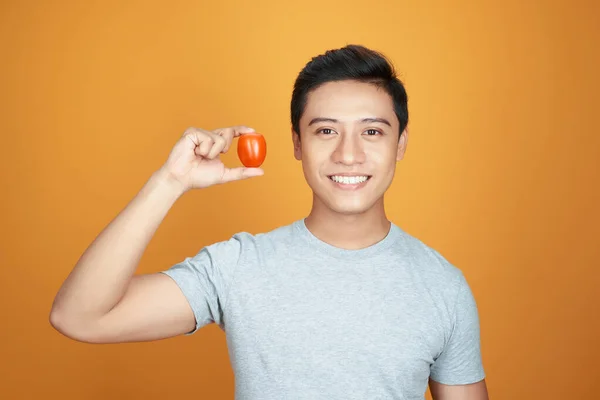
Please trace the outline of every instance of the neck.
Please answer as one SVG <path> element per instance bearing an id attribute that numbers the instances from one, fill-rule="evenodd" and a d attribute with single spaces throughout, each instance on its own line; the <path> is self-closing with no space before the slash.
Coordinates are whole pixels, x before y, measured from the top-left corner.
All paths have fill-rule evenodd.
<path id="1" fill-rule="evenodd" d="M 371 208 L 364 212 L 356 214 L 344 214 L 336 212 L 325 206 L 315 199 L 310 213 L 305 219 L 305 223 L 307 227 L 315 237 L 333 246 L 349 250 L 365 248 L 383 240 L 389 231 L 391 223 L 386 216 L 383 204 L 383 199 L 381 199 Z"/>

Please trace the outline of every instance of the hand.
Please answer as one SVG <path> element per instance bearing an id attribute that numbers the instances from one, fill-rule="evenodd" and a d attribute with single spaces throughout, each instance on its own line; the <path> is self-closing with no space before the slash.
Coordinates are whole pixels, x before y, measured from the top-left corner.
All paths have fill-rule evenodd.
<path id="1" fill-rule="evenodd" d="M 166 162 L 161 168 L 171 178 L 181 185 L 184 192 L 191 189 L 204 188 L 214 185 L 248 178 L 263 175 L 264 171 L 260 168 L 227 168 L 219 158 L 219 154 L 228 152 L 234 138 L 244 134 L 255 132 L 252 128 L 241 126 L 236 126 L 209 131 L 198 128 L 188 128 L 172 150 Z"/>

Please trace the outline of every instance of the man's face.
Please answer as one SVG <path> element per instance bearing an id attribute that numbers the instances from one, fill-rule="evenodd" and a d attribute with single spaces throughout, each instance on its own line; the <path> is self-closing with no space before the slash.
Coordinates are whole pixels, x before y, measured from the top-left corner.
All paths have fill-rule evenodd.
<path id="1" fill-rule="evenodd" d="M 383 199 L 383 195 L 393 180 L 396 162 L 402 159 L 406 148 L 407 130 L 398 141 L 399 122 L 395 114 L 392 98 L 382 89 L 374 85 L 352 81 L 327 82 L 309 94 L 304 112 L 300 122 L 301 138 L 293 133 L 295 157 L 302 162 L 305 177 L 314 194 L 316 206 L 323 205 L 335 212 L 345 214 L 358 214 L 368 210 Z"/>

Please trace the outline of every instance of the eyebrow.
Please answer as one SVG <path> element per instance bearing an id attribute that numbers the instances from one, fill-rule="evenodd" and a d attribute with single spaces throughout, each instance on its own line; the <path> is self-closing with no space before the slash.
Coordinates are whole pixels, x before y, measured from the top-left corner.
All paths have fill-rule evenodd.
<path id="1" fill-rule="evenodd" d="M 380 123 L 385 124 L 391 127 L 391 123 L 387 120 L 383 118 L 364 118 L 359 121 L 362 123 Z M 316 117 L 318 118 L 314 118 L 309 122 L 308 126 L 315 124 L 315 123 L 324 122 L 339 123 L 340 121 L 336 119 L 330 118 L 320 117 Z"/>

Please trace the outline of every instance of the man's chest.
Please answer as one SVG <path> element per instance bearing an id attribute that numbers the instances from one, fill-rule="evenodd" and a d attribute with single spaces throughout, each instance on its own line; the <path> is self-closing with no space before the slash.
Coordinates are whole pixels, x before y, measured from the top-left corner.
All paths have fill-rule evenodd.
<path id="1" fill-rule="evenodd" d="M 440 311 L 410 275 L 402 271 L 387 271 L 364 268 L 349 268 L 343 271 L 309 266 L 303 269 L 263 269 L 232 289 L 228 305 L 227 331 L 232 357 L 251 364 L 253 360 L 272 374 L 280 374 L 318 380 L 327 372 L 327 381 L 331 383 L 332 373 L 340 379 L 350 376 L 368 376 L 385 381 L 401 382 L 427 379 L 430 365 L 443 346 L 444 333 L 438 320 Z"/>

